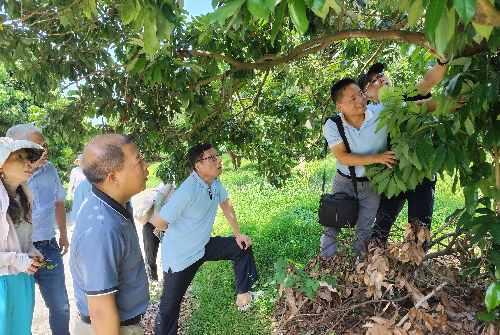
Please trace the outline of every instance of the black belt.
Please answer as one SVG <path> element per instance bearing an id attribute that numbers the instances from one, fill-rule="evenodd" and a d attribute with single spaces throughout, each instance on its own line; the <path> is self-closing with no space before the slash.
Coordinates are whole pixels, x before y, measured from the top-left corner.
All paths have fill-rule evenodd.
<path id="1" fill-rule="evenodd" d="M 356 181 L 361 182 L 366 182 L 370 180 L 366 177 L 356 177 Z M 337 169 L 337 173 L 338 173 L 342 176 L 346 178 L 351 179 L 351 176 L 349 175 L 347 175 L 339 170 L 340 169 Z"/>
<path id="2" fill-rule="evenodd" d="M 140 322 L 141 322 L 143 314 L 140 314 L 130 319 L 124 320 L 125 321 L 120 321 L 120 326 L 130 326 L 138 324 Z M 91 321 L 90 316 L 85 315 L 82 313 L 80 313 L 81 320 L 85 323 L 90 325 L 91 323 Z"/>

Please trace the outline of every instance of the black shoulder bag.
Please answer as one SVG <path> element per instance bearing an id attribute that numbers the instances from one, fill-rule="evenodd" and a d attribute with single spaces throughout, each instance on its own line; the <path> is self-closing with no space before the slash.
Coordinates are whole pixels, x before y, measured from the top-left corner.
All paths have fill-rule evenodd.
<path id="1" fill-rule="evenodd" d="M 357 221 L 359 213 L 359 202 L 355 169 L 353 166 L 349 166 L 350 175 L 356 195 L 357 196 L 351 196 L 345 192 L 339 192 L 332 194 L 329 193 L 325 194 L 324 191 L 326 179 L 326 172 L 324 171 L 322 191 L 323 194 L 320 200 L 318 214 L 320 224 L 326 227 L 343 228 L 349 228 L 354 227 Z M 349 144 L 345 135 L 344 127 L 341 120 L 340 115 L 338 115 L 329 118 L 336 124 L 345 146 L 348 153 L 351 153 Z M 325 139 L 325 158 L 328 150 L 328 144 Z"/>

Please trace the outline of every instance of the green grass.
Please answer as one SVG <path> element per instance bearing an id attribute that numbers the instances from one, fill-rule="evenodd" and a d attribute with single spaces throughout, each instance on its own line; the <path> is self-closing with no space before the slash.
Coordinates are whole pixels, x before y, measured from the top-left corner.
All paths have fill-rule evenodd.
<path id="1" fill-rule="evenodd" d="M 151 163 L 148 168 L 149 173 L 148 178 L 146 185 L 146 188 L 153 188 L 157 186 L 162 181 L 157 177 L 156 176 L 156 171 L 158 167 L 160 164 L 160 162 L 155 162 L 157 163 Z"/>
<path id="2" fill-rule="evenodd" d="M 317 222 L 317 209 L 320 196 L 323 173 L 323 166 L 327 166 L 327 182 L 325 189 L 330 191 L 335 163 L 334 158 L 330 155 L 327 161 L 307 164 L 304 172 L 296 175 L 283 189 L 276 189 L 256 175 L 253 163 L 243 160 L 241 169 L 234 171 L 229 156 L 223 155 L 223 163 L 225 168 L 221 176 L 222 182 L 229 194 L 236 212 L 241 231 L 252 239 L 254 254 L 261 283 L 265 282 L 274 272 L 273 264 L 280 257 L 288 258 L 295 262 L 304 264 L 320 250 L 320 237 L 322 228 Z M 192 308 L 192 318 L 184 327 L 189 335 L 221 334 L 236 335 L 240 334 L 251 335 L 269 334 L 272 330 L 270 314 L 274 306 L 268 298 L 261 298 L 256 305 L 246 312 L 242 313 L 237 310 L 235 304 L 236 295 L 234 277 L 230 261 L 206 262 L 198 272 L 193 282 L 195 287 L 191 293 L 195 298 Z M 433 230 L 437 229 L 445 222 L 445 218 L 457 208 L 462 206 L 462 194 L 451 194 L 451 179 L 446 177 L 445 181 L 438 180 L 436 191 Z M 219 210 L 213 228 L 213 235 L 224 236 L 232 235 L 231 228 Z M 396 224 L 400 226 L 407 221 L 407 210 L 406 205 Z"/>

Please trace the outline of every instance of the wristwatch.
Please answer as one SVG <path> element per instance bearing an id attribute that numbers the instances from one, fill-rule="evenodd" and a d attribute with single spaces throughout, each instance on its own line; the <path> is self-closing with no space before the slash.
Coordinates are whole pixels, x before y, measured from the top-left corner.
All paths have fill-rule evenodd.
<path id="1" fill-rule="evenodd" d="M 449 60 L 445 62 L 444 63 L 439 60 L 440 59 L 437 59 L 437 63 L 441 66 L 446 66 L 449 62 Z"/>

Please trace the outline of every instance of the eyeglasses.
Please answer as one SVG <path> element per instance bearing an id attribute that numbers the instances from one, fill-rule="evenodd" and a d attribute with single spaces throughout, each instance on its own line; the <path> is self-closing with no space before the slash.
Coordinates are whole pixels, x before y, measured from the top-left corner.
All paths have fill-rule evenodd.
<path id="1" fill-rule="evenodd" d="M 212 155 L 201 159 L 196 162 L 200 162 L 204 160 L 210 159 L 215 162 L 220 157 L 217 153 L 216 155 Z"/>
<path id="2" fill-rule="evenodd" d="M 384 73 L 380 73 L 378 74 L 370 79 L 370 80 L 366 86 L 365 91 L 367 90 L 370 85 L 374 85 L 379 79 L 385 76 L 385 74 Z"/>

